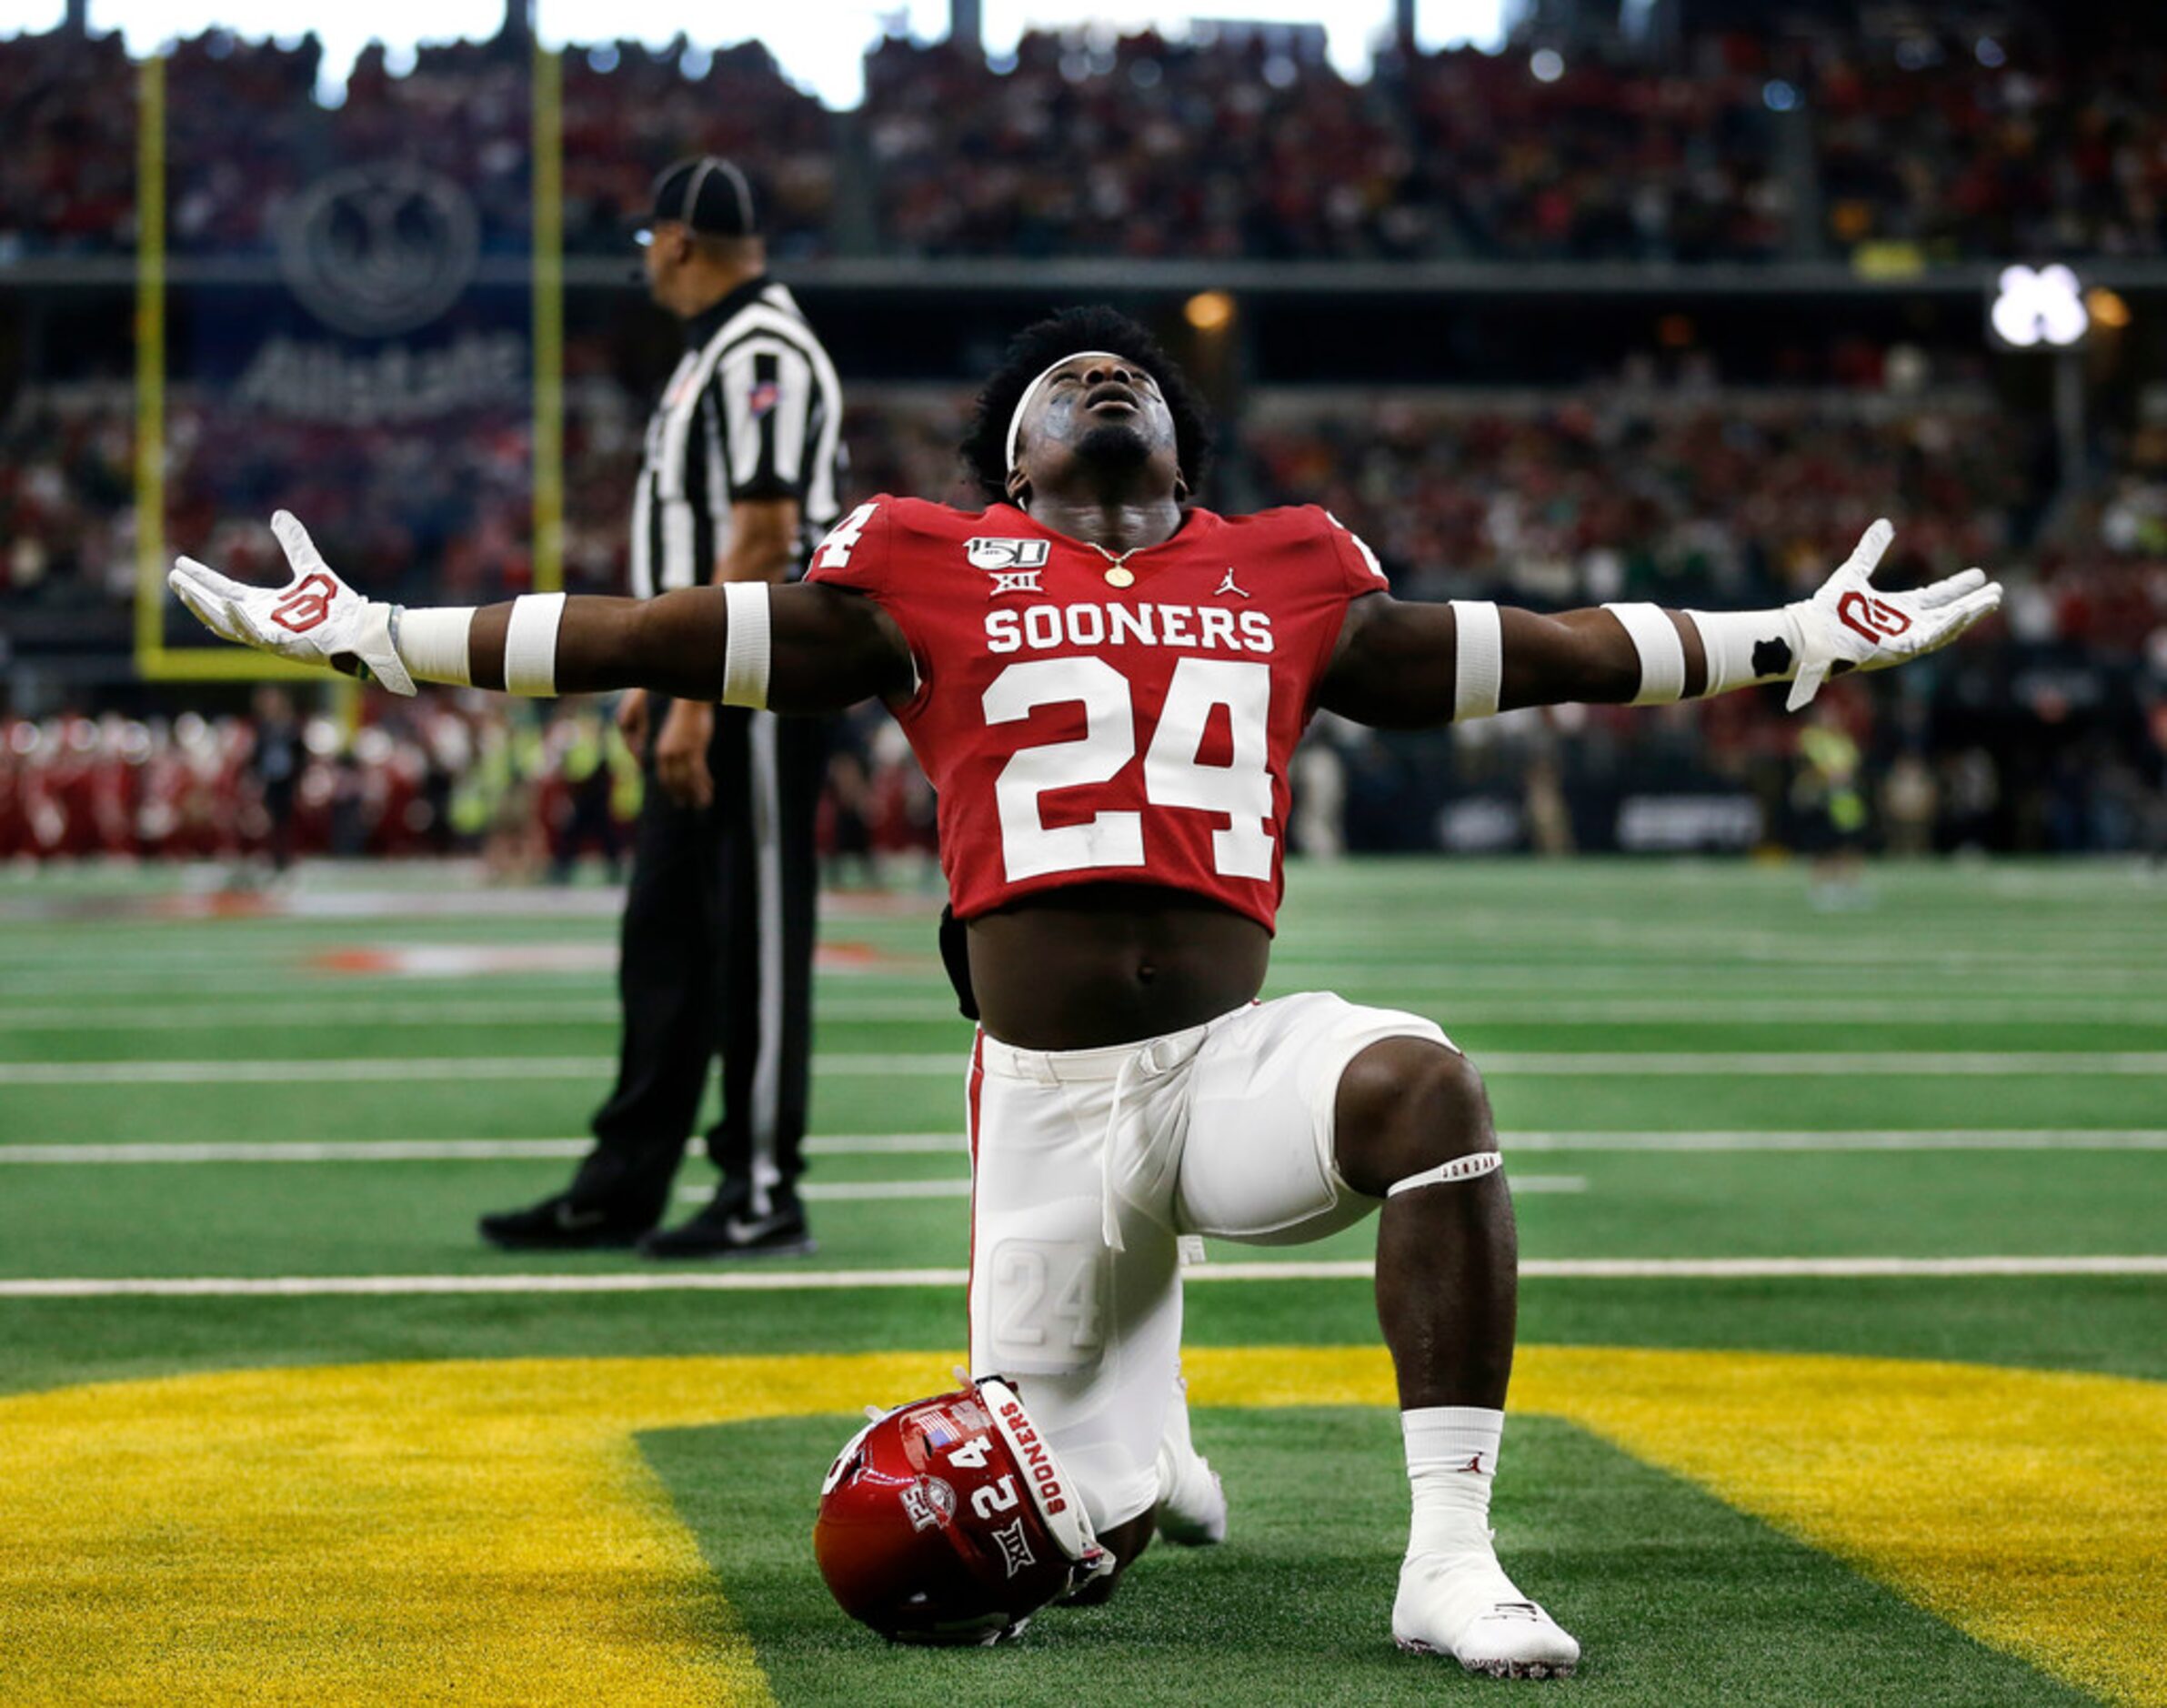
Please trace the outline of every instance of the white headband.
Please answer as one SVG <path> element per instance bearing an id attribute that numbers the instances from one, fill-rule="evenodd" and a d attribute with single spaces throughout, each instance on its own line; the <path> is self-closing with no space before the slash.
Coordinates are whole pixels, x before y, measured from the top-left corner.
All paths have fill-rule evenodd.
<path id="1" fill-rule="evenodd" d="M 1023 417 L 1040 388 L 1056 371 L 1068 362 L 1086 357 L 1099 357 L 1127 363 L 1129 359 L 1115 353 L 1104 351 L 1078 351 L 1058 358 L 1035 377 L 1024 390 L 1016 407 L 1008 428 L 1006 442 L 1006 467 L 1012 472 L 1015 468 Z"/>

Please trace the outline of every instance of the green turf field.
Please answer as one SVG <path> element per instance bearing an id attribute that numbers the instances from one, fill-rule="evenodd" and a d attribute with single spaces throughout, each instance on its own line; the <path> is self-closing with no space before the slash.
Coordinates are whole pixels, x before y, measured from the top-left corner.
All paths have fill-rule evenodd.
<path id="1" fill-rule="evenodd" d="M 1497 1497 L 1500 1552 L 1587 1648 L 1581 1677 L 1561 1687 L 1498 1685 L 1396 1653 L 1386 1630 L 1405 1494 L 1366 1280 L 1367 1229 L 1300 1251 L 1214 1248 L 1189 1292 L 1198 1442 L 1226 1472 L 1235 1533 L 1219 1551 L 1148 1553 L 1111 1607 L 1047 1613 L 1013 1649 L 972 1654 L 891 1652 L 832 1611 L 806 1546 L 819 1476 L 858 1407 L 940 1387 L 961 1343 L 967 1205 L 959 1095 L 969 1030 L 945 997 L 928 898 L 831 898 L 824 928 L 810 1259 L 663 1271 L 628 1255 L 508 1259 L 477 1243 L 472 1221 L 561 1184 L 611 1069 L 613 912 L 603 891 L 490 891 L 457 870 L 314 869 L 264 904 L 178 874 L 0 877 L 0 1703 L 279 1701 L 914 1703 L 948 1690 L 986 1702 L 1392 1703 L 1549 1688 L 1621 1703 L 2167 1703 L 2167 877 L 2133 868 L 1989 864 L 1881 869 L 1870 908 L 1817 913 L 1799 869 L 1722 864 L 1394 863 L 1293 869 L 1272 990 L 1327 989 L 1433 1015 L 1488 1072 L 1521 1221 L 1523 1367 Z"/>

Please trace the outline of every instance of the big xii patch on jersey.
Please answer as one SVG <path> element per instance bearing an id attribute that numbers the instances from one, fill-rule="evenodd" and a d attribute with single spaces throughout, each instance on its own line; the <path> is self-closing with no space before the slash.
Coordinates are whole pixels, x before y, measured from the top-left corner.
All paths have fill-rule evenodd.
<path id="1" fill-rule="evenodd" d="M 857 507 L 817 548 L 808 578 L 868 595 L 894 618 L 912 648 L 919 684 L 898 717 L 938 793 L 941 855 L 956 914 L 968 919 L 1018 897 L 1086 882 L 1118 880 L 1168 886 L 1217 899 L 1270 927 L 1279 900 L 1289 758 L 1309 717 L 1349 602 L 1386 584 L 1367 548 L 1318 507 L 1288 508 L 1233 518 L 1192 509 L 1173 538 L 1116 561 L 1005 505 L 972 516 L 926 501 L 881 497 Z"/>

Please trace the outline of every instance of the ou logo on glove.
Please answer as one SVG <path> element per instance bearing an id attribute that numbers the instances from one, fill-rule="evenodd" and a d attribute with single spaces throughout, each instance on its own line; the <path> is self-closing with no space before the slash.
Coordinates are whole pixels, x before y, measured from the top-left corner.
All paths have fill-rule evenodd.
<path id="1" fill-rule="evenodd" d="M 339 585 L 327 576 L 320 573 L 311 575 L 286 592 L 271 614 L 272 620 L 293 634 L 305 633 L 321 625 L 328 615 L 330 603 L 339 590 Z"/>
<path id="2" fill-rule="evenodd" d="M 1911 628 L 1911 618 L 1900 609 L 1858 590 L 1845 592 L 1838 603 L 1837 613 L 1840 620 L 1871 643 L 1902 635 Z"/>

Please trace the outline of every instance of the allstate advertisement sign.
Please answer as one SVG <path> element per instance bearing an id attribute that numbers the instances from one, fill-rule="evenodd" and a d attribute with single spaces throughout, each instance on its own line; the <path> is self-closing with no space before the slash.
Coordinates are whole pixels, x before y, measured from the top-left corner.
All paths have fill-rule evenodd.
<path id="1" fill-rule="evenodd" d="M 240 410 L 304 422 L 366 427 L 522 407 L 531 374 L 527 302 L 524 289 L 476 288 L 483 240 L 474 196 L 452 177 L 413 162 L 381 160 L 339 166 L 306 184 L 281 210 L 273 232 L 278 278 L 289 295 L 276 304 L 216 291 L 203 300 L 196 323 L 196 374 L 218 384 Z"/>
<path id="2" fill-rule="evenodd" d="M 473 282 L 479 254 L 479 225 L 472 197 L 462 186 L 436 172 L 404 162 L 379 162 L 346 166 L 320 178 L 294 199 L 277 230 L 277 256 L 286 281 L 312 313 L 330 327 L 353 337 L 386 337 L 414 330 L 441 316 Z"/>

